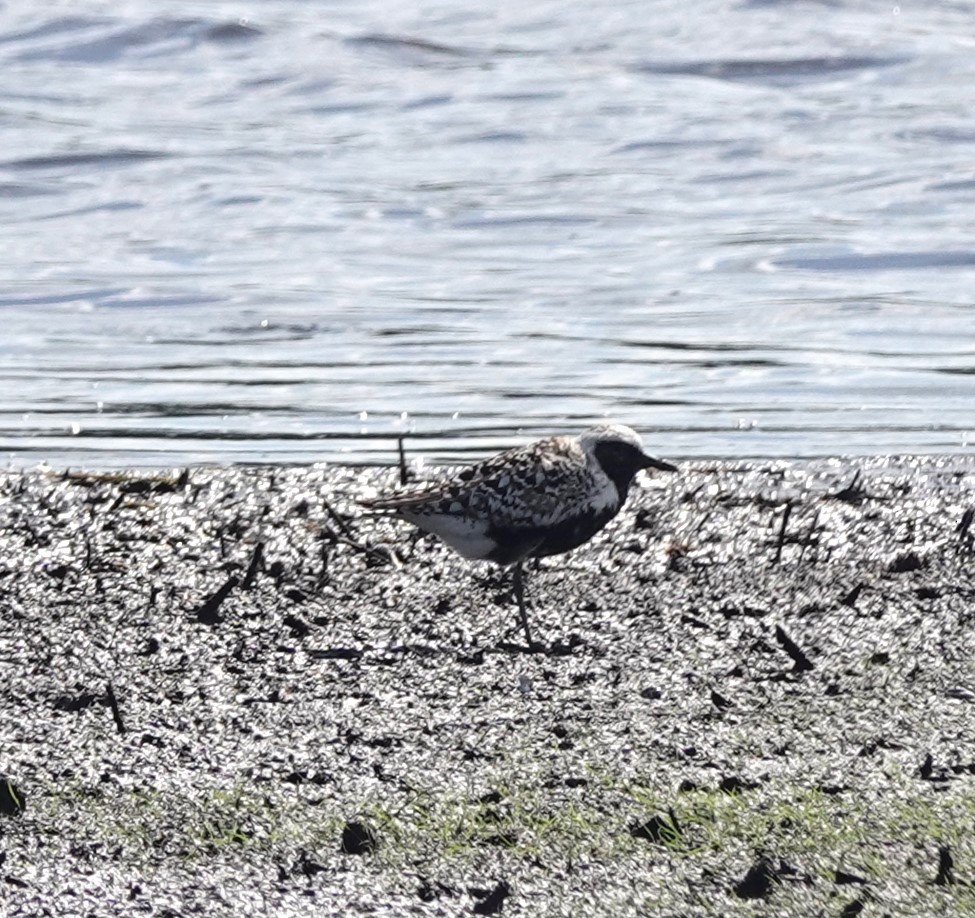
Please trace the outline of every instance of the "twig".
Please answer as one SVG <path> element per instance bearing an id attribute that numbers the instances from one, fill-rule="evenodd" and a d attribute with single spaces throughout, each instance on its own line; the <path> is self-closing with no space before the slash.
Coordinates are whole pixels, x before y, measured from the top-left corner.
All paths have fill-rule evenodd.
<path id="1" fill-rule="evenodd" d="M 218 610 L 226 598 L 239 583 L 238 578 L 232 575 L 217 591 L 210 595 L 196 611 L 196 618 L 201 624 L 214 625 L 219 624 L 222 620 Z"/>
<path id="2" fill-rule="evenodd" d="M 342 531 L 341 535 L 329 529 L 336 542 L 341 542 L 354 548 L 362 554 L 382 558 L 388 561 L 398 569 L 403 566 L 393 550 L 376 548 L 369 546 L 357 539 L 350 526 L 338 513 L 327 500 L 323 499 L 323 506 Z"/>
<path id="3" fill-rule="evenodd" d="M 373 547 L 365 544 L 353 538 L 336 535 L 336 541 L 351 546 L 364 555 L 381 558 L 389 563 L 398 570 L 402 568 L 402 562 L 396 554 L 394 550 L 386 547 Z"/>
<path id="4" fill-rule="evenodd" d="M 322 498 L 322 503 L 324 508 L 334 521 L 337 523 L 343 534 L 350 538 L 354 538 L 354 535 L 348 523 L 332 506 L 327 499 Z"/>
<path id="5" fill-rule="evenodd" d="M 402 436 L 397 439 L 398 447 L 399 465 L 400 485 L 405 486 L 409 481 L 409 474 L 406 460 L 404 444 L 404 439 Z"/>
<path id="6" fill-rule="evenodd" d="M 775 555 L 772 562 L 772 566 L 777 566 L 780 561 L 783 548 L 785 541 L 786 532 L 793 506 L 791 502 L 787 502 L 784 508 Z"/>
<path id="7" fill-rule="evenodd" d="M 250 590 L 253 586 L 258 572 L 261 568 L 263 560 L 264 542 L 257 542 L 241 585 L 242 590 Z"/>
<path id="8" fill-rule="evenodd" d="M 776 625 L 775 632 L 776 639 L 781 646 L 794 662 L 794 671 L 798 673 L 809 671 L 813 669 L 814 665 L 802 650 L 786 633 L 781 626 Z"/>
<path id="9" fill-rule="evenodd" d="M 964 547 L 971 552 L 975 543 L 975 538 L 971 532 L 972 524 L 975 519 L 975 508 L 969 507 L 964 512 L 962 518 L 956 531 L 959 539 L 959 550 Z"/>
<path id="10" fill-rule="evenodd" d="M 798 563 L 800 566 L 803 560 L 806 548 L 813 544 L 816 533 L 816 527 L 818 523 L 821 509 L 817 508 L 811 524 L 809 528 L 809 533 L 806 538 L 801 542 Z M 816 560 L 818 561 L 819 557 L 817 552 Z M 818 541 L 816 544 L 818 549 Z"/>
<path id="11" fill-rule="evenodd" d="M 938 873 L 934 881 L 936 885 L 942 886 L 953 885 L 955 881 L 953 873 L 954 862 L 948 846 L 941 846 L 939 849 L 939 860 Z"/>
<path id="12" fill-rule="evenodd" d="M 112 682 L 107 683 L 106 697 L 111 710 L 117 731 L 120 735 L 124 735 L 126 730 L 116 696 L 113 689 Z"/>

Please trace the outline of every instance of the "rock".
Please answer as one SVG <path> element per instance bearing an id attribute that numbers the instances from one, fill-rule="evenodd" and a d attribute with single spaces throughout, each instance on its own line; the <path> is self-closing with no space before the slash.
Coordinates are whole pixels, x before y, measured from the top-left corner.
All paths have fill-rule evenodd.
<path id="1" fill-rule="evenodd" d="M 500 913 L 502 909 L 504 901 L 510 894 L 511 890 L 509 884 L 505 881 L 501 879 L 493 889 L 477 902 L 473 905 L 473 913 L 480 915 L 494 915 Z"/>
<path id="2" fill-rule="evenodd" d="M 773 883 L 776 877 L 776 871 L 770 859 L 763 855 L 749 868 L 742 880 L 732 887 L 734 894 L 743 899 L 750 899 L 765 898 L 771 891 Z"/>
<path id="3" fill-rule="evenodd" d="M 26 808 L 26 799 L 23 791 L 8 778 L 0 776 L 0 815 L 14 817 L 20 817 Z"/>
<path id="4" fill-rule="evenodd" d="M 630 836 L 649 841 L 656 844 L 672 845 L 683 840 L 682 829 L 673 811 L 666 817 L 656 814 L 646 821 L 632 824 L 629 829 Z"/>
<path id="5" fill-rule="evenodd" d="M 364 823 L 357 821 L 351 821 L 346 823 L 342 833 L 341 850 L 344 854 L 363 855 L 371 853 L 379 848 L 379 838 L 374 829 Z"/>

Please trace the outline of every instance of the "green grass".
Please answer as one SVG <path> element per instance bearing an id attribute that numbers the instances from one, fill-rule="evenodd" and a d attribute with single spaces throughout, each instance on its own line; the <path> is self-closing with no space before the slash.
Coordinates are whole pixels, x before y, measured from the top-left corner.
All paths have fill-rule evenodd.
<path id="1" fill-rule="evenodd" d="M 929 909 L 936 899 L 947 914 L 975 913 L 975 894 L 966 881 L 974 859 L 975 789 L 962 778 L 941 791 L 913 779 L 905 781 L 896 797 L 838 794 L 773 782 L 738 794 L 700 788 L 686 792 L 614 782 L 607 777 L 573 789 L 512 781 L 485 798 L 421 785 L 408 792 L 396 791 L 394 802 L 375 793 L 341 806 L 304 788 L 280 785 L 187 788 L 184 794 L 109 786 L 60 785 L 31 793 L 28 812 L 17 822 L 34 835 L 59 836 L 69 845 L 121 852 L 122 861 L 204 863 L 211 857 L 243 854 L 276 862 L 293 861 L 298 849 L 321 859 L 336 857 L 345 820 L 357 818 L 374 826 L 382 842 L 368 860 L 374 870 L 447 876 L 498 861 L 523 869 L 563 869 L 568 865 L 624 865 L 647 876 L 640 895 L 650 909 L 672 900 L 672 877 L 710 877 L 724 895 L 762 851 L 795 867 L 806 883 L 785 884 L 774 894 L 785 902 L 815 895 L 828 905 L 834 896 L 858 893 L 861 887 L 838 890 L 832 885 L 837 868 L 865 877 L 868 893 L 894 908 L 892 914 Z M 672 811 L 682 830 L 655 843 L 631 835 L 629 826 Z M 951 846 L 958 884 L 942 887 L 933 886 L 939 845 Z"/>

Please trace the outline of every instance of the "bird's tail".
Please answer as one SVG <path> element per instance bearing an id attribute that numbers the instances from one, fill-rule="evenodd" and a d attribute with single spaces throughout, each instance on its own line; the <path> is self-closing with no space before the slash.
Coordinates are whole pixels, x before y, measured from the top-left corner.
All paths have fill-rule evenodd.
<path id="1" fill-rule="evenodd" d="M 395 498 L 385 497 L 376 497 L 374 498 L 357 498 L 356 503 L 361 507 L 368 510 L 374 510 L 378 511 L 395 509 L 396 503 Z"/>
<path id="2" fill-rule="evenodd" d="M 432 491 L 414 492 L 382 496 L 372 498 L 357 498 L 357 503 L 362 507 L 369 510 L 382 511 L 399 510 L 406 509 L 420 505 L 430 500 Z"/>

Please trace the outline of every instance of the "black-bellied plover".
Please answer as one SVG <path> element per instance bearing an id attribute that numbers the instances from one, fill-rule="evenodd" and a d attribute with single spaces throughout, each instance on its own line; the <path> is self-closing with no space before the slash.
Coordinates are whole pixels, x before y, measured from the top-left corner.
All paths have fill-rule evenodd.
<path id="1" fill-rule="evenodd" d="M 521 623 L 530 649 L 534 648 L 525 605 L 522 563 L 526 558 L 539 558 L 570 551 L 592 538 L 619 512 L 627 497 L 629 487 L 638 470 L 652 468 L 675 473 L 677 467 L 645 454 L 640 436 L 629 427 L 614 424 L 595 427 L 577 436 L 555 436 L 504 452 L 464 470 L 451 479 L 424 488 L 361 501 L 368 509 L 396 511 L 401 517 L 426 532 L 434 534 L 463 557 L 513 567 L 513 584 Z"/>

